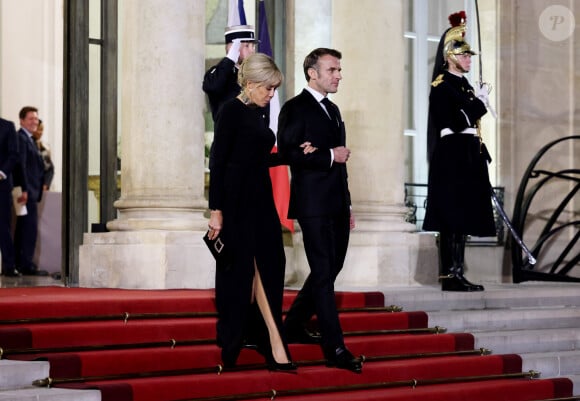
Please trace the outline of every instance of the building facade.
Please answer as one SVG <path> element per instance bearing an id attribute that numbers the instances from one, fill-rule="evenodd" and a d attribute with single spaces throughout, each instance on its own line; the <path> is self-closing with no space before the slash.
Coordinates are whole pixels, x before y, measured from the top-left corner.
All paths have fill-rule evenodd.
<path id="1" fill-rule="evenodd" d="M 340 107 L 347 126 L 348 145 L 353 151 L 349 164 L 349 180 L 357 226 L 353 233 L 345 267 L 336 285 L 365 287 L 433 284 L 437 279 L 437 252 L 433 233 L 420 233 L 415 225 L 405 221 L 408 211 L 404 197 L 405 182 L 426 182 L 425 142 L 426 110 L 434 50 L 450 13 L 463 9 L 468 13 L 468 40 L 481 55 L 483 79 L 493 86 L 492 101 L 498 117 L 485 116 L 482 133 L 494 160 L 489 170 L 494 185 L 504 186 L 506 210 L 511 213 L 520 178 L 538 149 L 551 140 L 574 133 L 577 121 L 575 102 L 579 93 L 576 63 L 579 54 L 574 45 L 580 37 L 572 22 L 580 4 L 575 0 L 557 3 L 547 0 L 482 0 L 477 2 L 458 0 L 357 0 L 284 1 L 266 3 L 276 9 L 270 25 L 275 37 L 275 56 L 285 73 L 285 99 L 300 91 L 305 84 L 300 63 L 311 48 L 325 46 L 342 50 L 343 79 L 334 100 Z M 64 239 L 77 251 L 67 269 L 72 282 L 84 286 L 139 288 L 213 287 L 213 263 L 201 239 L 207 225 L 205 183 L 206 101 L 200 87 L 207 59 L 219 57 L 220 46 L 208 42 L 228 2 L 223 0 L 122 0 L 115 3 L 118 14 L 118 156 L 120 160 L 120 193 L 114 205 L 117 214 L 106 222 L 108 232 L 89 232 L 99 212 L 99 201 L 92 193 L 86 197 L 86 221 L 63 218 Z M 98 72 L 102 54 L 95 45 L 104 33 L 100 1 L 77 1 L 88 9 L 88 35 L 88 62 L 87 133 L 69 132 L 63 110 L 86 106 L 62 104 L 67 74 L 65 36 L 68 0 L 2 0 L 0 7 L 0 81 L 2 117 L 15 120 L 20 106 L 31 103 L 40 109 L 57 166 L 55 191 L 88 191 L 88 188 L 71 188 L 76 180 L 62 180 L 65 139 L 86 134 L 87 146 L 68 150 L 70 157 L 86 158 L 88 170 L 74 173 L 97 177 L 102 171 L 100 121 L 101 102 L 95 101 L 103 83 Z M 509 262 L 504 247 L 471 250 L 470 277 L 487 282 L 509 281 Z M 287 245 L 287 283 L 298 285 L 308 271 L 298 229 Z M 571 144 L 553 163 L 556 170 L 572 166 L 580 149 Z M 67 239 L 66 231 L 81 224 L 82 238 Z M 253 2 L 245 1 L 249 23 L 257 21 Z M 470 80 L 479 80 L 478 59 L 474 59 Z M 477 17 L 479 13 L 481 37 L 477 35 Z M 531 224 L 529 235 L 541 229 Z M 546 196 L 547 208 L 555 207 Z"/>

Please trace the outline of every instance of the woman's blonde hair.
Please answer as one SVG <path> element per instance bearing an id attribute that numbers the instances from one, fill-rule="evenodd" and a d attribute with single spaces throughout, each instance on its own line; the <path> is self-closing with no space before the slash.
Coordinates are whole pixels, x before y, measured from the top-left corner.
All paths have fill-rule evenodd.
<path id="1" fill-rule="evenodd" d="M 262 86 L 268 86 L 277 87 L 283 82 L 283 75 L 271 57 L 262 53 L 254 53 L 245 59 L 241 65 L 238 74 L 238 82 L 241 87 L 245 88 L 249 81 Z"/>

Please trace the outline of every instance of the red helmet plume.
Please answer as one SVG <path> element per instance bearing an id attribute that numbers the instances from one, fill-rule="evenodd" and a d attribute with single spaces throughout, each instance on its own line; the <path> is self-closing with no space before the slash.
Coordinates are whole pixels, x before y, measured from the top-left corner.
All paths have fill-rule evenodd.
<path id="1" fill-rule="evenodd" d="M 452 27 L 455 27 L 463 24 L 464 25 L 466 21 L 466 14 L 464 10 L 451 14 L 448 18 L 450 23 Z"/>

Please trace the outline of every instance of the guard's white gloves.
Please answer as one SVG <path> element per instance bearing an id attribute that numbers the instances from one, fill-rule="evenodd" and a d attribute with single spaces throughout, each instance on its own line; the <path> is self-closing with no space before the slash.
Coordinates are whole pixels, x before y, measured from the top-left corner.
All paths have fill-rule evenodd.
<path id="1" fill-rule="evenodd" d="M 491 90 L 491 88 L 487 83 L 483 83 L 483 84 L 476 83 L 475 92 L 475 96 L 481 100 L 486 106 L 486 108 L 489 104 L 489 94 Z"/>
<path id="2" fill-rule="evenodd" d="M 233 39 L 232 44 L 228 52 L 226 57 L 233 61 L 233 62 L 237 64 L 239 59 L 240 53 L 241 43 L 241 39 L 237 38 L 239 39 Z"/>
<path id="3" fill-rule="evenodd" d="M 477 98 L 481 100 L 490 112 L 494 118 L 497 118 L 497 114 L 494 109 L 491 105 L 489 101 L 489 94 L 492 89 L 491 85 L 484 83 L 480 84 L 479 82 L 476 82 L 475 90 L 474 92 Z"/>

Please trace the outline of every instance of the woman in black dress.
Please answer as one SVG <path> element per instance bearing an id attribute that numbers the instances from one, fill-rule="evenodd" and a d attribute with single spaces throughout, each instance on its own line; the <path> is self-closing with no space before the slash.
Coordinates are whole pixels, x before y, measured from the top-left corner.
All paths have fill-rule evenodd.
<path id="1" fill-rule="evenodd" d="M 222 350 L 222 360 L 226 368 L 234 366 L 245 341 L 255 343 L 271 370 L 293 371 L 297 368 L 292 361 L 282 331 L 282 308 L 285 268 L 285 258 L 280 221 L 275 207 L 269 171 L 270 166 L 283 164 L 271 151 L 275 142 L 275 134 L 268 128 L 269 120 L 266 107 L 274 95 L 275 89 L 281 84 L 283 76 L 271 58 L 261 53 L 256 53 L 245 60 L 240 69 L 238 77 L 242 90 L 239 96 L 224 103 L 217 116 L 210 159 L 210 177 L 209 206 L 210 210 L 209 237 L 214 239 L 219 233 L 232 252 L 233 262 L 227 269 L 217 267 L 215 289 L 218 315 L 217 332 L 217 341 Z"/>
<path id="2" fill-rule="evenodd" d="M 465 13 L 457 13 L 449 17 L 453 26 L 444 33 L 439 46 L 429 101 L 429 175 L 427 205 L 423 230 L 439 232 L 440 275 L 443 291 L 483 291 L 483 286 L 471 283 L 464 276 L 464 255 L 466 236 L 496 236 L 491 201 L 491 190 L 487 167 L 491 159 L 478 134 L 480 118 L 487 112 L 488 98 L 488 87 L 484 84 L 474 89 L 463 75 L 470 71 L 472 51 L 468 43 L 463 40 L 465 29 Z"/>

